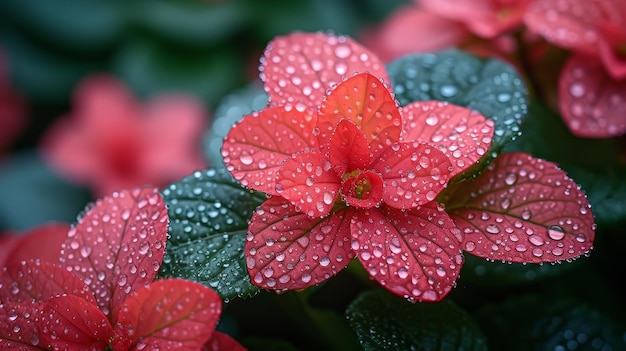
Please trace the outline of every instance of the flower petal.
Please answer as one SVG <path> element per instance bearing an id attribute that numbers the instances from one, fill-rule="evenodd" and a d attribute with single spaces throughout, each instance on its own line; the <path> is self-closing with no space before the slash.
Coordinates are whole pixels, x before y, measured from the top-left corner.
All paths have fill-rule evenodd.
<path id="1" fill-rule="evenodd" d="M 341 120 L 337 125 L 334 133 L 331 138 L 328 150 L 328 159 L 333 166 L 337 174 L 341 176 L 358 169 L 362 170 L 367 168 L 370 163 L 370 154 L 368 142 L 363 134 L 352 120 Z"/>
<path id="2" fill-rule="evenodd" d="M 596 47 L 601 35 L 598 30 L 598 23 L 617 21 L 619 24 L 619 7 L 622 0 L 585 1 L 571 0 L 537 0 L 528 6 L 524 19 L 526 26 L 531 30 L 540 34 L 550 42 L 560 47 L 596 55 Z"/>
<path id="3" fill-rule="evenodd" d="M 39 336 L 42 340 L 42 344 L 51 345 L 52 349 L 76 351 L 83 350 L 106 349 L 109 341 L 113 334 L 113 329 L 107 318 L 96 305 L 74 295 L 63 295 L 51 299 L 43 305 L 40 318 L 38 322 Z"/>
<path id="4" fill-rule="evenodd" d="M 371 168 L 381 174 L 384 182 L 383 200 L 388 205 L 400 209 L 413 208 L 431 201 L 444 189 L 450 178 L 452 167 L 447 157 L 435 147 L 428 144 L 415 142 L 400 142 L 393 145 L 382 153 L 376 163 Z"/>
<path id="5" fill-rule="evenodd" d="M 595 234 L 595 224 L 588 200 L 578 186 L 561 170 L 554 164 L 523 153 L 508 153 L 500 156 L 481 173 L 476 179 L 465 183 L 463 187 L 446 202 L 447 211 L 465 235 L 463 246 L 464 250 L 474 255 L 488 259 L 515 262 L 529 263 L 552 262 L 575 258 L 588 252 L 592 247 Z"/>
<path id="6" fill-rule="evenodd" d="M 433 52 L 456 47 L 471 35 L 463 24 L 440 16 L 418 7 L 411 3 L 400 7 L 394 12 L 378 27 L 367 31 L 362 42 L 375 51 L 384 62 L 389 62 L 401 56 L 420 52 L 424 53 Z"/>
<path id="7" fill-rule="evenodd" d="M 374 157 L 376 157 L 393 142 L 397 141 L 400 135 L 402 126 L 402 119 L 396 102 L 387 87 L 385 82 L 381 82 L 378 78 L 368 73 L 360 73 L 352 76 L 337 86 L 321 103 L 317 125 L 319 132 L 318 139 L 321 150 L 325 151 L 339 122 L 344 119 L 352 120 L 359 128 L 366 138 Z"/>
<path id="8" fill-rule="evenodd" d="M 360 45 L 348 37 L 319 33 L 295 33 L 278 37 L 269 43 L 265 52 L 260 70 L 265 89 L 270 98 L 270 103 L 274 105 L 281 105 L 287 103 L 303 103 L 307 106 L 315 108 L 320 105 L 326 90 L 341 82 L 342 78 L 355 72 L 368 72 L 388 82 L 389 80 L 384 66 L 374 53 Z"/>
<path id="9" fill-rule="evenodd" d="M 404 122 L 402 138 L 408 140 L 422 142 L 437 146 L 451 161 L 453 169 L 451 177 L 457 175 L 477 162 L 489 149 L 494 131 L 494 124 L 492 120 L 488 119 L 478 112 L 470 109 L 445 102 L 435 101 L 420 101 L 404 106 L 401 111 Z"/>
<path id="10" fill-rule="evenodd" d="M 229 335 L 218 331 L 214 331 L 212 335 L 211 339 L 204 344 L 201 351 L 246 351 L 247 349 L 245 348 Z"/>
<path id="11" fill-rule="evenodd" d="M 573 134 L 580 137 L 593 138 L 605 138 L 617 136 L 626 133 L 626 119 L 623 114 L 626 109 L 626 80 L 614 80 L 607 74 L 599 60 L 581 55 L 576 55 L 569 59 L 561 72 L 559 83 L 559 108 L 565 123 Z"/>
<path id="12" fill-rule="evenodd" d="M 317 140 L 313 133 L 318 116 L 308 110 L 299 110 L 290 105 L 267 108 L 246 116 L 232 128 L 224 140 L 222 151 L 222 155 L 227 168 L 235 178 L 243 185 L 268 194 L 276 194 L 276 173 L 284 161 L 298 152 L 317 147 Z"/>
<path id="13" fill-rule="evenodd" d="M 346 267 L 354 255 L 350 248 L 350 231 L 349 220 L 353 211 L 349 209 L 340 210 L 324 218 L 311 218 L 298 211 L 284 199 L 280 197 L 272 197 L 259 207 L 251 218 L 245 249 L 247 268 L 253 284 L 266 289 L 280 290 L 289 289 L 300 289 L 316 285 L 330 278 Z"/>
<path id="14" fill-rule="evenodd" d="M 376 280 L 385 288 L 395 294 L 412 300 L 427 301 L 439 301 L 453 288 L 458 277 L 463 260 L 460 246 L 461 234 L 447 214 L 433 202 L 418 209 L 403 211 L 389 208 L 360 211 L 354 216 L 351 223 L 352 247 L 361 263 L 372 278 Z"/>
<path id="15" fill-rule="evenodd" d="M 13 261 L 3 268 L 0 278 L 0 286 L 11 288 L 0 289 L 0 303 L 9 301 L 17 303 L 37 301 L 45 302 L 53 297 L 65 294 L 71 294 L 82 298 L 91 303 L 96 304 L 95 297 L 87 285 L 80 278 L 58 265 L 43 261 L 30 259 L 32 260 L 17 261 Z"/>
<path id="16" fill-rule="evenodd" d="M 31 351 L 42 350 L 44 348 L 37 333 L 37 326 L 36 324 L 40 308 L 42 303 L 28 301 L 30 302 L 17 303 L 2 301 L 0 311 L 0 350 L 10 350 Z"/>
<path id="17" fill-rule="evenodd" d="M 97 299 L 98 305 L 111 320 L 115 320 L 122 302 L 130 293 L 151 282 L 157 274 L 163 259 L 168 225 L 167 208 L 157 188 L 136 188 L 131 190 L 125 190 L 99 200 L 92 206 L 69 232 L 63 247 L 61 262 L 69 270 L 87 282 Z"/>
<path id="18" fill-rule="evenodd" d="M 58 263 L 62 244 L 65 240 L 68 232 L 70 228 L 70 224 L 57 222 L 59 223 L 49 223 L 43 224 L 23 234 L 7 258 L 5 262 L 17 262 L 29 259 L 38 259 L 53 263 Z"/>
<path id="19" fill-rule="evenodd" d="M 222 309 L 220 297 L 211 289 L 199 283 L 181 279 L 166 279 L 157 281 L 129 296 L 123 305 L 115 329 L 118 339 L 113 342 L 123 344 L 125 337 L 138 350 L 144 349 L 151 350 L 199 350 L 210 338 L 218 321 Z"/>
<path id="20" fill-rule="evenodd" d="M 278 194 L 290 201 L 297 211 L 302 212 L 311 217 L 321 217 L 327 215 L 331 210 L 340 187 L 341 180 L 332 168 L 332 165 L 318 152 L 307 152 L 297 154 L 285 161 L 278 174 L 278 178 L 276 188 Z"/>

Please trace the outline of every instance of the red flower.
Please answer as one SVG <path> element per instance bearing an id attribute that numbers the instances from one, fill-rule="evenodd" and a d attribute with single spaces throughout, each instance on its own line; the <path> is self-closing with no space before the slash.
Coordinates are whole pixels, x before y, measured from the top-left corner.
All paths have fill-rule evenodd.
<path id="1" fill-rule="evenodd" d="M 206 120 L 204 108 L 196 101 L 187 96 L 162 96 L 154 99 L 145 105 L 140 105 L 120 83 L 111 77 L 96 76 L 89 78 L 79 86 L 76 92 L 74 112 L 54 125 L 44 140 L 42 150 L 47 161 L 61 174 L 75 181 L 89 186 L 100 196 L 121 189 L 147 184 L 161 187 L 198 169 L 207 168 L 200 154 L 199 142 Z"/>
<path id="2" fill-rule="evenodd" d="M 529 8 L 524 20 L 531 30 L 539 33 L 549 41 L 560 47 L 573 50 L 575 53 L 562 70 L 559 85 L 559 106 L 561 114 L 572 133 L 581 137 L 604 138 L 626 134 L 626 120 L 623 115 L 623 111 L 626 106 L 626 33 L 626 2 L 619 0 L 603 0 L 585 1 L 567 0 L 563 1 L 549 0 L 537 0 Z"/>
<path id="3" fill-rule="evenodd" d="M 477 162 L 490 146 L 494 123 L 474 111 L 441 102 L 417 102 L 399 109 L 387 84 L 387 74 L 377 57 L 348 38 L 319 34 L 295 34 L 275 39 L 267 48 L 261 69 L 271 103 L 265 110 L 247 116 L 230 131 L 224 141 L 223 156 L 229 170 L 243 185 L 272 195 L 252 216 L 245 249 L 249 274 L 257 286 L 273 289 L 300 289 L 320 283 L 341 270 L 356 256 L 372 277 L 391 292 L 411 299 L 438 300 L 444 297 L 454 285 L 462 263 L 461 246 L 462 236 L 448 215 L 433 201 L 451 178 Z"/>
<path id="4" fill-rule="evenodd" d="M 229 337 L 214 330 L 221 311 L 221 300 L 215 292 L 201 284 L 181 279 L 169 279 L 153 281 L 159 269 L 164 253 L 168 222 L 166 207 L 157 189 L 136 189 L 119 192 L 98 201 L 67 233 L 61 252 L 59 265 L 37 259 L 9 260 L 0 275 L 0 306 L 0 348 L 34 350 L 62 349 L 67 350 L 138 350 L 142 349 L 193 350 L 218 350 L 220 345 L 229 350 L 244 350 Z M 29 256 L 27 248 L 38 250 L 32 242 L 41 236 L 27 236 L 21 246 L 21 257 Z M 19 257 L 14 251 L 9 257 Z"/>

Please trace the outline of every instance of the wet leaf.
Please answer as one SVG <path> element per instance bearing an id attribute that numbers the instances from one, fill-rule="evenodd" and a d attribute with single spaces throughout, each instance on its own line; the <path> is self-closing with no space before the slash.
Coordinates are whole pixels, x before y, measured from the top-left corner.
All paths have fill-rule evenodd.
<path id="1" fill-rule="evenodd" d="M 98 200 L 90 207 L 69 232 L 62 251 L 61 263 L 88 284 L 96 297 L 99 307 L 111 320 L 115 320 L 121 305 L 128 295 L 152 281 L 159 270 L 164 253 L 168 222 L 167 211 L 162 197 L 156 188 L 135 188 L 131 190 L 124 190 Z"/>
<path id="2" fill-rule="evenodd" d="M 451 219 L 436 204 L 432 203 L 410 211 L 404 211 L 393 209 L 370 210 L 357 212 L 351 222 L 352 248 L 370 277 L 395 294 L 414 301 L 439 301 L 452 289 L 459 274 L 463 259 L 461 253 L 461 236 Z"/>
<path id="3" fill-rule="evenodd" d="M 476 111 L 441 101 L 425 101 L 410 103 L 402 108 L 404 123 L 402 138 L 406 140 L 428 143 L 435 145 L 451 160 L 453 169 L 451 177 L 455 176 L 476 163 L 486 154 L 492 141 L 494 128 L 494 124 L 492 120 L 486 118 Z"/>
<path id="4" fill-rule="evenodd" d="M 353 301 L 346 311 L 346 316 L 357 335 L 364 350 L 368 351 L 390 350 L 414 350 L 418 351 L 435 350 L 466 350 L 470 351 L 487 350 L 487 341 L 469 315 L 450 300 L 444 300 L 436 304 L 422 303 L 412 305 L 402 299 L 380 290 L 372 290 L 363 293 Z"/>
<path id="5" fill-rule="evenodd" d="M 277 37 L 269 43 L 261 62 L 261 77 L 264 82 L 265 91 L 269 94 L 271 104 L 276 105 L 291 103 L 296 105 L 300 103 L 306 106 L 316 107 L 320 105 L 327 90 L 341 83 L 343 78 L 351 75 L 355 72 L 368 72 L 378 78 L 382 78 L 387 84 L 389 80 L 385 68 L 375 54 L 348 37 L 331 35 L 319 32 L 315 33 L 294 33 L 284 36 Z"/>
<path id="6" fill-rule="evenodd" d="M 222 155 L 227 168 L 240 183 L 247 187 L 270 194 L 276 194 L 276 173 L 284 161 L 296 153 L 306 149 L 316 147 L 317 141 L 313 133 L 317 119 L 317 115 L 310 111 L 300 110 L 290 105 L 269 108 L 246 116 L 230 130 L 224 141 Z"/>
<path id="7" fill-rule="evenodd" d="M 209 162 L 212 168 L 217 169 L 225 168 L 221 152 L 223 141 L 226 136 L 232 127 L 246 115 L 256 111 L 262 110 L 267 104 L 268 97 L 260 84 L 253 83 L 224 97 L 220 102 L 213 114 L 213 121 L 211 127 L 205 133 L 203 140 L 203 149 L 205 157 Z"/>
<path id="8" fill-rule="evenodd" d="M 482 163 L 494 158 L 506 144 L 520 135 L 520 126 L 527 111 L 527 90 L 522 80 L 513 67 L 498 59 L 482 60 L 470 54 L 457 50 L 448 50 L 433 54 L 420 54 L 408 55 L 393 61 L 387 67 L 392 80 L 394 93 L 401 106 L 417 101 L 432 100 L 445 101 L 479 111 L 484 116 L 493 120 L 495 127 L 493 141 Z M 470 169 L 467 174 L 473 174 Z"/>
<path id="9" fill-rule="evenodd" d="M 19 240 L 6 259 L 6 263 L 11 262 L 17 262 L 30 259 L 37 259 L 53 263 L 58 263 L 62 244 L 65 240 L 70 227 L 68 223 L 50 222 L 36 227 L 20 236 Z"/>
<path id="10" fill-rule="evenodd" d="M 10 263 L 4 267 L 0 276 L 0 286 L 11 288 L 0 290 L 0 302 L 30 303 L 33 301 L 44 302 L 53 297 L 65 294 L 69 294 L 77 296 L 93 304 L 96 303 L 95 297 L 87 285 L 79 278 L 62 267 L 51 263 L 37 260 L 26 260 L 18 262 L 16 261 Z"/>
<path id="11" fill-rule="evenodd" d="M 511 297 L 500 303 L 488 305 L 476 313 L 476 320 L 480 325 L 488 338 L 493 349 L 517 351 L 526 350 L 600 350 L 604 349 L 619 350 L 626 348 L 626 341 L 624 337 L 625 325 L 621 322 L 613 319 L 607 314 L 593 306 L 587 301 L 560 294 L 526 294 Z"/>
<path id="12" fill-rule="evenodd" d="M 621 135 L 626 133 L 626 120 L 623 113 L 626 108 L 626 80 L 613 80 L 605 70 L 600 60 L 580 55 L 575 55 L 567 61 L 561 72 L 559 80 L 559 109 L 567 126 L 574 135 L 585 138 L 607 138 Z"/>
<path id="13" fill-rule="evenodd" d="M 221 297 L 227 300 L 237 296 L 244 297 L 253 296 L 259 290 L 251 284 L 246 268 L 243 249 L 249 220 L 255 208 L 262 203 L 265 197 L 258 193 L 253 193 L 243 188 L 224 170 L 207 170 L 197 172 L 169 186 L 162 190 L 168 209 L 170 219 L 169 238 L 167 243 L 166 254 L 159 274 L 164 277 L 178 277 L 192 280 L 207 285 L 216 290 Z"/>
<path id="14" fill-rule="evenodd" d="M 300 289 L 316 285 L 330 278 L 346 267 L 354 256 L 350 247 L 350 226 L 349 221 L 351 210 L 346 209 L 337 211 L 324 218 L 312 218 L 298 211 L 283 198 L 276 196 L 269 199 L 256 209 L 251 220 L 245 248 L 246 264 L 253 284 L 263 288 L 275 290 Z"/>
<path id="15" fill-rule="evenodd" d="M 235 351 L 246 351 L 246 348 L 245 348 L 229 335 L 218 331 L 214 331 L 212 335 L 211 339 L 205 343 L 201 350 L 202 351 L 220 351 L 224 350 Z"/>
<path id="16" fill-rule="evenodd" d="M 42 350 L 47 350 L 46 344 L 43 343 L 37 335 L 36 328 L 36 323 L 38 311 L 41 303 L 18 303 L 10 302 L 0 299 L 2 307 L 0 310 L 0 350 L 21 350 L 25 351 Z"/>
<path id="17" fill-rule="evenodd" d="M 550 262 L 574 259 L 589 252 L 593 244 L 595 233 L 595 225 L 590 206 L 583 192 L 568 176 L 553 163 L 532 157 L 524 153 L 504 153 L 481 174 L 481 175 L 450 193 L 442 200 L 446 205 L 446 210 L 464 234 L 463 249 L 471 254 L 494 260 L 531 263 Z"/>
<path id="18" fill-rule="evenodd" d="M 222 309 L 220 297 L 212 290 L 202 284 L 180 279 L 165 279 L 157 281 L 129 296 L 124 303 L 117 322 L 115 329 L 117 335 L 129 335 L 132 346 L 139 350 L 146 348 L 154 350 L 159 349 L 168 350 L 173 349 L 188 350 L 199 349 L 209 339 L 215 328 Z"/>
<path id="19" fill-rule="evenodd" d="M 38 325 L 43 344 L 51 345 L 55 349 L 76 351 L 88 349 L 105 349 L 110 339 L 113 335 L 113 329 L 106 316 L 96 304 L 87 301 L 80 297 L 72 295 L 61 295 L 51 299 L 44 304 Z"/>

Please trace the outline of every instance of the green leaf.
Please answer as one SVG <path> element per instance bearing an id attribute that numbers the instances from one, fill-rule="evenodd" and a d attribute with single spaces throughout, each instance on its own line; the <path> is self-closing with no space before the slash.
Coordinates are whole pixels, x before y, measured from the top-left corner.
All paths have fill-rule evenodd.
<path id="1" fill-rule="evenodd" d="M 147 28 L 161 37 L 165 38 L 174 43 L 198 46 L 205 45 L 210 45 L 227 40 L 236 34 L 248 20 L 249 14 L 246 8 L 241 3 L 232 1 L 220 2 L 206 1 L 192 2 L 160 0 L 156 1 L 141 1 L 133 9 L 131 21 L 140 27 Z"/>
<path id="2" fill-rule="evenodd" d="M 390 294 L 382 290 L 378 289 L 366 292 L 357 297 L 346 311 L 346 315 L 352 327 L 355 331 L 364 350 L 468 350 L 487 350 L 486 341 L 481 332 L 466 312 L 461 309 L 451 301 L 447 299 L 437 303 L 422 303 L 412 304 L 406 300 Z"/>
<path id="3" fill-rule="evenodd" d="M 267 105 L 268 97 L 263 88 L 259 83 L 253 83 L 248 86 L 234 92 L 224 97 L 214 112 L 212 126 L 205 133 L 203 139 L 203 149 L 205 158 L 213 168 L 225 168 L 221 151 L 223 140 L 235 123 L 242 119 L 244 115 L 261 110 Z"/>
<path id="4" fill-rule="evenodd" d="M 488 305 L 477 313 L 476 318 L 488 337 L 491 349 L 496 350 L 600 350 L 626 350 L 625 326 L 615 321 L 610 317 L 586 302 L 572 297 L 557 295 L 549 295 L 527 294 L 512 297 L 499 304 Z"/>
<path id="5" fill-rule="evenodd" d="M 512 66 L 496 58 L 482 60 L 472 55 L 455 49 L 435 53 L 406 55 L 388 64 L 387 68 L 397 100 L 403 106 L 415 101 L 434 100 L 445 101 L 476 110 L 494 121 L 495 125 L 493 141 L 489 151 L 481 161 L 482 166 L 497 156 L 504 146 L 520 134 L 520 127 L 527 110 L 527 99 L 528 93 L 523 81 Z M 468 170 L 464 174 L 473 174 L 477 168 Z"/>
<path id="6" fill-rule="evenodd" d="M 510 286 L 527 285 L 548 279 L 562 274 L 576 268 L 583 264 L 586 264 L 586 260 L 576 260 L 566 263 L 537 264 L 505 263 L 498 261 L 491 261 L 469 254 L 465 254 L 465 261 L 461 271 L 460 278 L 463 283 L 467 283 L 478 286 L 494 287 L 497 286 Z"/>
<path id="7" fill-rule="evenodd" d="M 169 236 L 160 275 L 166 277 L 174 276 L 200 282 L 216 290 L 225 301 L 237 297 L 250 297 L 258 292 L 258 288 L 251 284 L 247 271 L 243 251 L 249 220 L 255 208 L 264 201 L 264 196 L 244 189 L 224 170 L 197 171 L 178 182 L 169 185 L 162 192 L 167 205 L 170 219 Z"/>

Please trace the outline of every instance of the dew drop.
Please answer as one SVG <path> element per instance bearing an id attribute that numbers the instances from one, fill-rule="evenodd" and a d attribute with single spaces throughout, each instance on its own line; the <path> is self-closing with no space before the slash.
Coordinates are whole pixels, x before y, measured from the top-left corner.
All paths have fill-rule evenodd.
<path id="1" fill-rule="evenodd" d="M 548 235 L 551 239 L 556 240 L 561 240 L 564 238 L 565 234 L 563 228 L 557 225 L 553 225 L 548 228 Z"/>
<path id="2" fill-rule="evenodd" d="M 252 156 L 246 153 L 244 153 L 240 156 L 240 160 L 242 164 L 246 165 L 250 165 L 252 164 L 254 160 L 253 160 Z"/>

